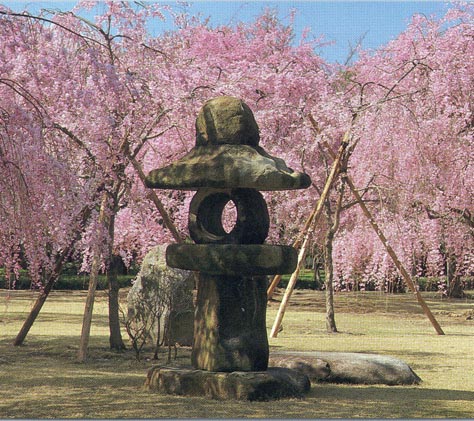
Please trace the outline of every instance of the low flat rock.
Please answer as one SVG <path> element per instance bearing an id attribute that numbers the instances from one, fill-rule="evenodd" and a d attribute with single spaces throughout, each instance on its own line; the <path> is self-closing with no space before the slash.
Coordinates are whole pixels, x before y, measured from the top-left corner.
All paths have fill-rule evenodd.
<path id="1" fill-rule="evenodd" d="M 374 354 L 360 353 L 324 352 L 280 351 L 271 354 L 269 364 L 273 366 L 289 367 L 305 374 L 314 382 L 323 382 L 365 384 L 407 385 L 420 384 L 421 378 L 403 361 L 393 357 Z"/>
<path id="2" fill-rule="evenodd" d="M 265 401 L 284 398 L 301 398 L 309 391 L 311 383 L 307 376 L 295 370 L 279 367 L 270 368 L 266 371 L 246 372 L 242 371 L 228 372 L 215 372 L 185 368 L 164 367 L 156 366 L 149 370 L 145 384 L 145 388 L 159 393 L 192 396 L 198 396 L 223 400 L 228 399 L 258 401 Z"/>

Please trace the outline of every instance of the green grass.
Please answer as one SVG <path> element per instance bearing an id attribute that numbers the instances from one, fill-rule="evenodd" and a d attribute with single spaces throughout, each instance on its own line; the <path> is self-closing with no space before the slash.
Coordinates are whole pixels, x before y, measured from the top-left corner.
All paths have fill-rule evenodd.
<path id="1" fill-rule="evenodd" d="M 324 323 L 324 295 L 318 291 L 295 291 L 283 322 L 283 330 L 278 337 L 270 340 L 271 350 L 301 350 L 370 352 L 399 357 L 408 363 L 424 381 L 420 386 L 401 387 L 316 384 L 305 398 L 266 402 L 215 401 L 202 398 L 161 395 L 143 390 L 147 370 L 156 362 L 150 360 L 152 353 L 147 351 L 139 363 L 130 349 L 120 354 L 108 350 L 107 304 L 105 292 L 99 292 L 95 306 L 89 357 L 87 363 L 78 363 L 76 359 L 86 292 L 81 291 L 53 292 L 27 338 L 24 346 L 14 348 L 11 344 L 34 300 L 35 293 L 28 291 L 0 291 L 0 418 L 260 418 L 470 418 L 474 416 L 474 383 L 472 353 L 474 321 L 465 319 L 474 306 L 473 300 L 458 301 L 442 299 L 435 294 L 423 294 L 447 335 L 437 336 L 411 294 L 384 295 L 379 293 L 345 293 L 336 295 L 336 320 L 341 334 L 326 334 Z M 190 352 L 189 348 L 180 348 L 174 365 L 188 364 Z M 279 302 L 271 301 L 266 322 L 270 328 L 275 317 Z M 164 353 L 159 363 L 166 363 Z"/>

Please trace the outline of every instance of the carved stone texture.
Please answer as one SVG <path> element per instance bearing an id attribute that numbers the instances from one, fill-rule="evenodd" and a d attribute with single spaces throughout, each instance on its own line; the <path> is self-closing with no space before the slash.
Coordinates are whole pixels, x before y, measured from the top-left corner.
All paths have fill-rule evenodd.
<path id="1" fill-rule="evenodd" d="M 286 165 L 283 160 L 272 156 L 260 147 L 254 147 L 247 145 L 225 145 L 216 145 L 197 146 L 179 160 L 165 167 L 151 171 L 146 178 L 146 187 L 169 189 L 195 190 L 205 187 L 210 187 L 218 189 L 237 188 L 254 188 L 261 191 L 273 191 L 308 188 L 312 182 L 307 174 L 294 171 Z"/>
<path id="2" fill-rule="evenodd" d="M 287 166 L 283 160 L 272 156 L 259 146 L 259 129 L 252 112 L 246 104 L 237 98 L 222 96 L 208 101 L 202 108 L 196 120 L 196 146 L 187 154 L 176 162 L 162 168 L 153 170 L 149 173 L 146 179 L 146 186 L 153 188 L 195 190 L 205 187 L 220 189 L 239 188 L 251 188 L 263 191 L 269 191 L 308 188 L 312 182 L 307 174 L 296 172 Z"/>
<path id="3" fill-rule="evenodd" d="M 194 367 L 211 371 L 261 371 L 267 369 L 268 359 L 268 341 L 266 331 L 266 290 L 267 284 L 266 277 L 231 277 L 211 276 L 201 272 L 197 298 L 194 329 L 194 341 L 191 360 Z"/>
<path id="4" fill-rule="evenodd" d="M 287 274 L 294 272 L 297 261 L 297 254 L 294 248 L 289 246 L 261 245 L 208 244 L 171 244 L 167 250 L 167 262 L 169 266 L 177 268 L 184 268 L 195 271 L 200 271 L 208 274 L 237 276 L 238 275 L 254 275 Z"/>
<path id="5" fill-rule="evenodd" d="M 199 370 L 155 366 L 149 370 L 145 384 L 147 390 L 170 394 L 205 397 L 216 399 L 233 399 L 238 400 L 261 401 L 284 398 L 301 398 L 310 388 L 310 382 L 307 376 L 296 371 L 280 367 L 270 368 L 266 371 L 254 372 L 246 372 L 238 371 L 230 373 L 220 372 L 211 372 Z"/>
<path id="6" fill-rule="evenodd" d="M 146 185 L 152 188 L 198 190 L 191 202 L 189 220 L 190 237 L 198 244 L 183 244 L 170 246 L 167 251 L 167 261 L 170 266 L 184 269 L 201 271 L 195 315 L 192 363 L 195 368 L 210 371 L 257 371 L 266 370 L 268 363 L 268 344 L 265 320 L 267 278 L 261 275 L 291 272 L 296 265 L 297 255 L 292 247 L 262 245 L 268 235 L 269 223 L 268 209 L 260 191 L 307 188 L 311 183 L 309 176 L 289 169 L 283 160 L 272 156 L 259 146 L 259 130 L 251 109 L 239 99 L 225 96 L 212 99 L 203 106 L 196 120 L 196 146 L 186 155 L 168 166 L 151 171 L 147 176 Z M 236 205 L 237 219 L 234 227 L 229 233 L 224 230 L 221 218 L 225 207 L 230 200 Z"/>
<path id="7" fill-rule="evenodd" d="M 198 244 L 206 243 L 221 244 L 262 244 L 267 236 L 269 228 L 269 216 L 265 201 L 260 193 L 254 189 L 240 189 L 229 190 L 201 189 L 194 195 L 190 205 L 189 218 L 189 229 L 191 237 Z M 235 204 L 237 212 L 237 219 L 232 231 L 228 233 L 223 229 L 222 219 L 223 209 L 230 200 Z"/>
<path id="8" fill-rule="evenodd" d="M 233 144 L 257 146 L 259 142 L 259 129 L 252 112 L 248 106 L 242 101 L 232 97 L 226 96 L 221 96 L 207 102 L 200 111 L 196 120 L 196 146 L 211 144 L 215 145 L 222 144 Z"/>

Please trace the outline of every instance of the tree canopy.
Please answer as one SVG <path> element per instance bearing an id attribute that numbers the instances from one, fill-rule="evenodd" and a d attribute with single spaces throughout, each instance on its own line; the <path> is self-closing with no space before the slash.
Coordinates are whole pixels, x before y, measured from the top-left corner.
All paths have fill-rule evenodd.
<path id="1" fill-rule="evenodd" d="M 102 268 L 106 269 L 111 253 L 121 256 L 125 263 L 140 261 L 152 245 L 173 240 L 173 236 L 139 174 L 163 166 L 194 147 L 194 120 L 204 101 L 223 94 L 242 98 L 253 111 L 260 128 L 261 144 L 269 152 L 284 159 L 290 167 L 307 172 L 314 182 L 308 191 L 266 193 L 271 217 L 270 241 L 291 244 L 318 198 L 331 162 L 326 148 L 337 149 L 345 132 L 350 131 L 351 153 L 346 169 L 377 217 L 397 253 L 414 275 L 445 275 L 448 261 L 456 275 L 473 275 L 474 201 L 473 141 L 474 13 L 473 5 L 456 5 L 440 20 L 415 15 L 405 31 L 378 51 L 360 51 L 357 61 L 348 66 L 330 65 L 317 56 L 314 43 L 304 40 L 296 46 L 291 25 L 283 25 L 270 10 L 251 23 L 213 28 L 206 22 L 151 4 L 136 5 L 109 1 L 103 14 L 90 23 L 79 14 L 83 3 L 73 13 L 45 12 L 37 16 L 0 9 L 0 92 L 2 99 L 0 118 L 0 264 L 14 274 L 23 262 L 38 285 L 59 261 L 72 257 L 82 262 L 82 270 L 90 271 L 94 250 L 100 250 Z M 340 289 L 372 284 L 379 288 L 397 275 L 385 252 L 347 191 L 343 199 L 340 226 L 334 240 L 335 282 Z M 181 192 L 156 192 L 179 236 L 185 238 L 190 195 Z M 147 23 L 154 19 L 174 19 L 175 30 L 152 36 Z M 330 199 L 337 204 L 336 188 Z"/>

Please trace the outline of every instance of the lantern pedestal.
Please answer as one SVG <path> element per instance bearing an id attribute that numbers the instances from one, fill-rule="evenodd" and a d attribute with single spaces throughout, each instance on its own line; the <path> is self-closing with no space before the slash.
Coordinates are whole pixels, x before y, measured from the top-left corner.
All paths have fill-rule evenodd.
<path id="1" fill-rule="evenodd" d="M 194 341 L 192 355 L 192 364 L 194 368 L 212 371 L 261 371 L 267 369 L 269 352 L 266 328 L 267 278 L 261 275 L 280 273 L 290 273 L 294 270 L 297 260 L 297 254 L 293 247 L 266 245 L 218 244 L 174 244 L 168 246 L 166 254 L 167 264 L 172 267 L 200 272 L 194 324 Z"/>

